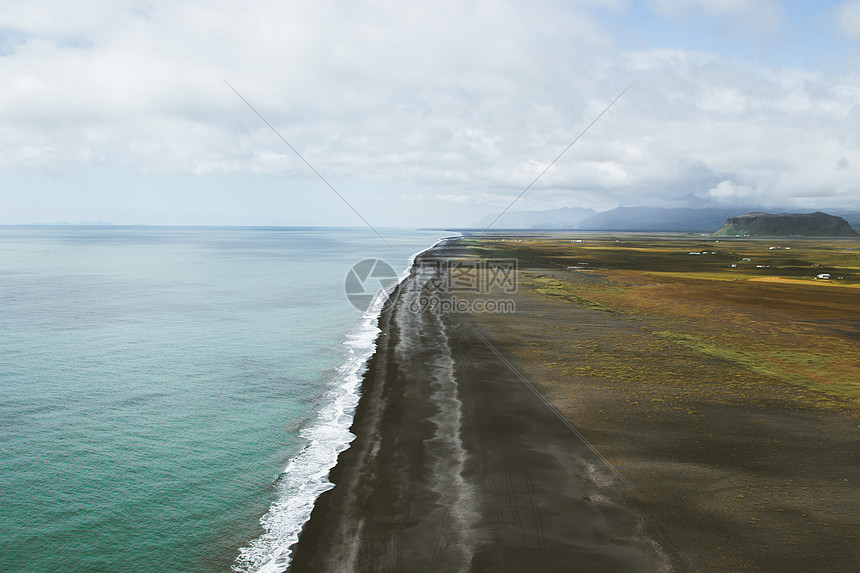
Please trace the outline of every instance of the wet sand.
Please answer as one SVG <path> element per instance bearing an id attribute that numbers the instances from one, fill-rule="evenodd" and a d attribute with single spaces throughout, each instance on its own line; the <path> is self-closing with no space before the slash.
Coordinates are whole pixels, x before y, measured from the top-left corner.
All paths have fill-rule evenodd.
<path id="1" fill-rule="evenodd" d="M 400 288 L 381 317 L 377 352 L 369 363 L 352 430 L 357 437 L 348 450 L 342 453 L 331 475 L 335 487 L 321 496 L 293 551 L 292 572 L 471 571 L 504 572 L 640 572 L 668 570 L 670 559 L 645 515 L 623 503 L 628 485 L 590 448 L 567 420 L 495 350 L 487 333 L 469 314 L 415 311 L 427 273 L 416 265 L 412 275 Z M 451 246 L 442 246 L 424 255 L 425 260 L 454 254 Z"/>

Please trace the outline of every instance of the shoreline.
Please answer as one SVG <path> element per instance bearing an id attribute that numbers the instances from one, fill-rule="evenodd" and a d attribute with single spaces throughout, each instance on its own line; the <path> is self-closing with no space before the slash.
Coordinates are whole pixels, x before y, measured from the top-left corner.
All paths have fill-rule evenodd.
<path id="1" fill-rule="evenodd" d="M 668 560 L 644 515 L 623 504 L 625 486 L 554 410 L 498 356 L 470 315 L 403 311 L 421 295 L 415 286 L 429 277 L 423 265 L 463 250 L 449 241 L 419 254 L 408 278 L 397 287 L 380 315 L 377 347 L 367 366 L 351 430 L 357 439 L 341 454 L 328 479 L 336 486 L 320 495 L 292 551 L 291 571 L 568 571 L 574 562 L 583 571 L 660 571 L 668 568 Z"/>
<path id="2" fill-rule="evenodd" d="M 375 353 L 380 335 L 379 320 L 390 296 L 410 274 L 416 258 L 444 242 L 459 237 L 442 237 L 429 247 L 414 252 L 409 258 L 405 269 L 399 276 L 396 284 L 378 294 L 353 330 L 347 333 L 344 343 L 355 354 L 337 367 L 338 374 L 326 396 L 326 404 L 318 414 L 316 423 L 302 430 L 303 436 L 309 439 L 308 445 L 288 461 L 281 477 L 288 476 L 289 481 L 281 484 L 280 495 L 260 520 L 265 532 L 240 549 L 236 562 L 257 573 L 275 573 L 286 571 L 291 562 L 291 551 L 310 516 L 319 496 L 333 487 L 328 475 L 334 468 L 341 453 L 349 448 L 355 436 L 350 431 L 361 393 L 361 388 L 369 362 Z M 262 554 L 266 559 L 256 566 L 251 562 Z M 325 457 L 327 463 L 320 464 L 319 456 Z M 339 438 L 333 438 L 332 432 L 336 432 Z M 342 419 L 348 416 L 347 426 Z"/>

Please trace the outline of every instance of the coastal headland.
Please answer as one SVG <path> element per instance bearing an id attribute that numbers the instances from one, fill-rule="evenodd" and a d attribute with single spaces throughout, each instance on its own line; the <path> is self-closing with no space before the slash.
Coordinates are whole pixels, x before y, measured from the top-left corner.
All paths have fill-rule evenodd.
<path id="1" fill-rule="evenodd" d="M 858 481 L 860 477 L 860 287 L 860 244 L 856 241 L 720 241 L 713 238 L 550 234 L 453 239 L 423 254 L 382 312 L 377 352 L 369 362 L 352 430 L 357 437 L 330 474 L 335 487 L 320 497 L 293 551 L 292 571 L 851 571 L 860 559 Z"/>

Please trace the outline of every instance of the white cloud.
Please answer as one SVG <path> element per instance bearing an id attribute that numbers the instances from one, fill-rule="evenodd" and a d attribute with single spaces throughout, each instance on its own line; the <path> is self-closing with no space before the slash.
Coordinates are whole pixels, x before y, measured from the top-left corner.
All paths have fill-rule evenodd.
<path id="1" fill-rule="evenodd" d="M 750 187 L 742 185 L 737 185 L 733 182 L 729 180 L 724 180 L 715 187 L 708 190 L 707 195 L 719 202 L 732 203 L 737 203 L 738 199 L 745 201 L 754 196 L 754 190 Z"/>
<path id="2" fill-rule="evenodd" d="M 782 24 L 784 17 L 783 12 L 778 2 L 774 0 L 647 0 L 652 8 L 658 13 L 672 17 L 681 17 L 698 12 L 709 17 L 729 18 L 757 28 L 772 30 L 777 28 Z"/>
<path id="3" fill-rule="evenodd" d="M 315 176 L 221 80 L 225 77 L 326 178 L 348 183 L 385 184 L 399 188 L 386 196 L 384 204 L 440 203 L 459 213 L 466 204 L 480 212 L 463 215 L 465 223 L 508 205 L 635 76 L 638 82 L 525 196 L 521 205 L 534 208 L 568 205 L 670 204 L 741 197 L 755 201 L 859 201 L 849 193 L 860 172 L 860 84 L 855 75 L 830 76 L 810 70 L 769 67 L 678 49 L 621 52 L 601 21 L 605 6 L 596 0 L 533 3 L 445 1 L 424 6 L 382 1 L 289 3 L 271 1 L 250 4 L 149 2 L 14 3 L 0 14 L 0 28 L 16 30 L 14 45 L 3 43 L 0 71 L 0 171 L 41 170 L 64 174 L 83 166 L 120 168 L 144 173 L 209 175 L 254 174 L 307 183 Z M 767 27 L 782 17 L 775 2 L 653 0 L 655 11 L 679 17 L 692 11 Z M 627 2 L 617 0 L 608 13 L 622 12 Z"/>
<path id="4" fill-rule="evenodd" d="M 461 205 L 471 203 L 475 200 L 472 196 L 463 194 L 435 194 L 435 199 L 439 201 Z"/>
<path id="5" fill-rule="evenodd" d="M 860 40 L 860 0 L 852 0 L 842 3 L 836 6 L 834 13 L 835 22 L 838 29 L 847 36 L 855 40 Z"/>

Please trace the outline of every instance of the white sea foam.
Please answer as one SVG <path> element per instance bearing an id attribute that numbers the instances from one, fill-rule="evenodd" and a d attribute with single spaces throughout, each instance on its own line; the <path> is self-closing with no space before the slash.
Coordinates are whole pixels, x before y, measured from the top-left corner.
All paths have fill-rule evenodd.
<path id="1" fill-rule="evenodd" d="M 309 441 L 307 446 L 288 463 L 278 483 L 279 496 L 260 521 L 266 533 L 252 541 L 249 546 L 241 549 L 232 569 L 240 573 L 280 573 L 286 570 L 290 562 L 290 548 L 297 540 L 302 528 L 309 518 L 317 497 L 334 486 L 328 479 L 329 473 L 336 463 L 338 455 L 349 447 L 355 436 L 349 431 L 359 398 L 361 380 L 368 360 L 375 350 L 375 342 L 380 331 L 377 325 L 382 306 L 396 285 L 385 292 L 380 292 L 353 332 L 348 335 L 345 341 L 350 357 L 339 369 L 333 385 L 322 401 L 322 407 L 313 425 L 301 431 L 301 436 Z M 441 239 L 431 247 L 417 252 L 411 256 L 407 267 L 400 277 L 400 283 L 408 276 L 416 258 L 422 253 L 437 246 L 446 239 Z"/>
<path id="2" fill-rule="evenodd" d="M 367 360 L 375 350 L 375 340 L 379 332 L 374 313 L 368 312 L 362 318 L 360 325 L 347 338 L 345 343 L 349 349 L 350 359 L 339 368 L 336 384 L 328 392 L 314 424 L 299 433 L 308 441 L 307 446 L 288 463 L 278 483 L 278 499 L 260 521 L 266 533 L 241 550 L 232 570 L 239 572 L 279 573 L 286 570 L 290 560 L 290 546 L 296 542 L 301 529 L 310 516 L 315 501 L 320 494 L 334 486 L 328 479 L 329 470 L 335 465 L 338 455 L 347 448 L 355 436 L 349 430 L 359 397 L 360 382 Z"/>
<path id="3" fill-rule="evenodd" d="M 414 264 L 415 259 L 422 254 L 429 251 L 433 249 L 442 243 L 448 240 L 462 236 L 461 232 L 456 236 L 444 237 L 440 239 L 434 244 L 427 248 L 417 252 L 410 256 L 408 264 L 404 272 L 401 274 L 400 279 L 401 283 L 409 274 Z"/>

